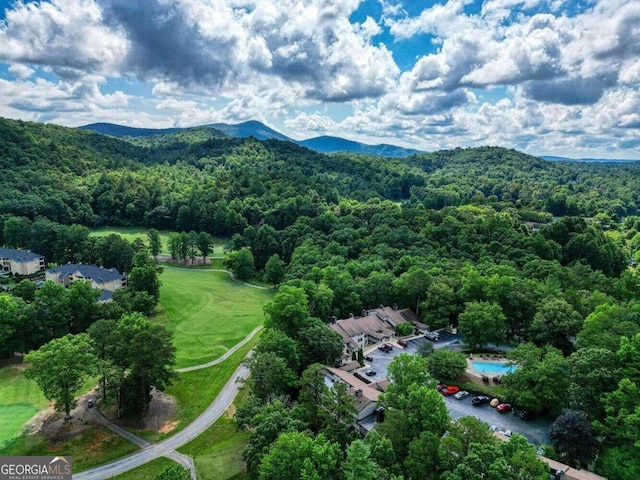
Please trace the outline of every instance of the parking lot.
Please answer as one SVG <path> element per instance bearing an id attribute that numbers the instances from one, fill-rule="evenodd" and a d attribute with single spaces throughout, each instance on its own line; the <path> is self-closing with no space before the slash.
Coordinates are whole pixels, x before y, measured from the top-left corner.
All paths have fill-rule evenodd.
<path id="1" fill-rule="evenodd" d="M 476 395 L 472 394 L 463 399 L 457 400 L 452 397 L 443 397 L 451 418 L 456 419 L 465 416 L 473 416 L 486 423 L 495 426 L 495 430 L 504 431 L 509 430 L 524 436 L 536 446 L 548 442 L 548 429 L 550 422 L 544 419 L 530 420 L 526 421 L 511 413 L 500 413 L 488 405 L 478 406 L 471 405 L 471 399 Z M 459 335 L 442 332 L 438 341 L 434 342 L 421 337 L 410 340 L 405 348 L 400 347 L 394 343 L 394 349 L 388 353 L 375 348 L 364 353 L 373 360 L 365 362 L 366 366 L 360 371 L 363 376 L 366 370 L 374 370 L 377 374 L 365 377 L 374 382 L 387 378 L 387 368 L 394 357 L 402 353 L 416 354 L 420 345 L 425 342 L 432 342 L 435 349 L 444 348 L 456 349 L 461 343 L 461 339 Z"/>

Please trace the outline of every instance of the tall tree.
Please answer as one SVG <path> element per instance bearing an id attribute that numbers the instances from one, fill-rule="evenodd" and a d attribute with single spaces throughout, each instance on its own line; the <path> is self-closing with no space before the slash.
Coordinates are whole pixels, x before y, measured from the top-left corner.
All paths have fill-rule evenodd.
<path id="1" fill-rule="evenodd" d="M 342 460 L 342 454 L 339 445 L 328 441 L 323 435 L 313 438 L 304 433 L 290 432 L 281 434 L 271 446 L 268 452 L 263 458 L 260 468 L 259 480 L 269 480 L 273 479 L 286 480 L 314 479 L 321 480 L 326 480 L 338 478 L 339 472 L 339 465 Z"/>
<path id="2" fill-rule="evenodd" d="M 46 398 L 55 402 L 55 408 L 59 411 L 64 411 L 68 420 L 71 410 L 76 406 L 75 394 L 82 385 L 86 377 L 94 372 L 96 359 L 90 339 L 87 334 L 69 335 L 55 339 L 44 345 L 38 351 L 33 351 L 25 356 L 25 362 L 30 365 L 25 374 L 28 379 L 34 379 L 43 392 Z"/>
<path id="3" fill-rule="evenodd" d="M 265 325 L 268 328 L 276 328 L 283 332 L 295 340 L 299 337 L 301 330 L 309 324 L 309 319 L 308 302 L 307 297 L 303 289 L 285 285 L 279 291 L 272 300 L 264 305 L 263 309 L 266 316 Z"/>
<path id="4" fill-rule="evenodd" d="M 158 256 L 162 250 L 162 243 L 161 239 L 160 234 L 157 229 L 148 229 L 147 236 L 149 247 L 149 251 L 154 258 Z"/>
<path id="5" fill-rule="evenodd" d="M 570 339 L 578 333 L 582 327 L 583 319 L 566 300 L 555 298 L 545 298 L 541 303 L 534 317 L 528 333 L 529 338 L 537 344 L 540 345 L 550 344 L 566 352 L 570 351 L 572 347 Z"/>
<path id="6" fill-rule="evenodd" d="M 68 288 L 69 322 L 69 328 L 71 333 L 81 333 L 86 331 L 93 322 L 97 319 L 98 311 L 97 301 L 100 295 L 100 291 L 94 288 L 87 282 L 75 282 Z"/>
<path id="7" fill-rule="evenodd" d="M 377 478 L 377 465 L 372 457 L 370 448 L 364 441 L 357 439 L 347 446 L 346 454 L 346 458 L 342 465 L 342 470 L 345 480 L 373 480 Z"/>
<path id="8" fill-rule="evenodd" d="M 198 233 L 197 246 L 203 258 L 203 262 L 207 263 L 206 262 L 207 257 L 212 253 L 214 244 L 213 237 L 209 233 L 205 232 Z"/>
<path id="9" fill-rule="evenodd" d="M 241 249 L 230 253 L 224 259 L 224 265 L 230 268 L 235 277 L 241 280 L 248 280 L 255 274 L 255 267 L 253 255 L 248 248 L 245 247 Z"/>
<path id="10" fill-rule="evenodd" d="M 549 438 L 551 443 L 560 454 L 562 459 L 571 465 L 585 468 L 589 463 L 595 459 L 599 449 L 599 443 L 589 421 L 582 412 L 571 410 L 567 410 L 560 415 L 549 427 Z"/>
<path id="11" fill-rule="evenodd" d="M 139 415 L 146 410 L 151 399 L 152 386 L 161 391 L 171 384 L 175 376 L 173 369 L 175 362 L 175 348 L 172 343 L 171 333 L 163 326 L 152 322 L 140 314 L 135 313 L 123 316 L 117 325 L 114 335 L 116 343 L 112 356 L 112 362 L 124 370 L 126 375 L 120 388 L 119 402 L 122 412 L 126 415 Z"/>
<path id="12" fill-rule="evenodd" d="M 489 343 L 499 343 L 505 340 L 505 324 L 506 318 L 500 306 L 494 303 L 482 302 L 469 302 L 465 304 L 465 309 L 459 316 L 459 329 L 467 345 L 480 347 Z"/>
<path id="13" fill-rule="evenodd" d="M 135 255 L 133 261 L 133 267 L 128 278 L 128 289 L 133 292 L 145 292 L 155 300 L 155 305 L 159 300 L 161 282 L 159 278 L 160 269 L 149 255 L 148 250 L 143 250 Z"/>
<path id="14" fill-rule="evenodd" d="M 522 344 L 507 355 L 516 365 L 516 369 L 503 377 L 506 397 L 513 403 L 534 413 L 541 413 L 545 412 L 558 413 L 567 405 L 568 372 L 566 359 L 560 351 L 550 346 L 542 348 L 537 347 L 532 344 Z"/>
<path id="15" fill-rule="evenodd" d="M 285 273 L 285 269 L 283 261 L 280 258 L 278 254 L 273 254 L 267 261 L 265 267 L 264 276 L 264 280 L 274 285 L 274 288 L 277 288 L 282 281 L 284 277 Z"/>

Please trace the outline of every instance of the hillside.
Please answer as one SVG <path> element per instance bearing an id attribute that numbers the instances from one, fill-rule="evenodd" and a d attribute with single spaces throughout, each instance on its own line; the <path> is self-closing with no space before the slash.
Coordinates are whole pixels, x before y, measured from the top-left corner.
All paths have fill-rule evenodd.
<path id="1" fill-rule="evenodd" d="M 157 144 L 160 139 L 175 138 L 174 135 L 186 132 L 199 132 L 203 134 L 210 130 L 210 137 L 255 138 L 259 140 L 267 140 L 274 139 L 298 144 L 320 153 L 334 153 L 339 152 L 358 153 L 388 157 L 404 157 L 421 152 L 414 149 L 409 149 L 387 144 L 369 145 L 337 137 L 323 136 L 297 141 L 257 121 L 248 121 L 237 124 L 218 123 L 189 128 L 150 129 L 144 128 L 136 128 L 106 123 L 99 123 L 87 125 L 79 128 L 108 135 L 133 139 L 135 143 L 141 144 L 141 139 L 153 138 Z M 204 140 L 201 135 L 197 140 Z M 167 143 L 163 139 L 161 143 Z M 189 136 L 185 137 L 189 141 Z"/>
<path id="2" fill-rule="evenodd" d="M 298 143 L 311 149 L 320 152 L 327 153 L 342 152 L 359 153 L 371 155 L 378 155 L 386 157 L 406 157 L 413 154 L 422 153 L 418 150 L 405 148 L 387 144 L 369 145 L 344 139 L 339 137 L 325 136 L 317 137 L 300 141 Z"/>
<path id="3" fill-rule="evenodd" d="M 590 217 L 602 211 L 621 216 L 637 214 L 639 206 L 636 193 L 640 188 L 638 164 L 608 165 L 548 162 L 516 151 L 493 147 L 459 149 L 414 155 L 401 159 L 388 159 L 366 155 L 336 154 L 328 156 L 291 143 L 277 140 L 258 141 L 254 138 L 220 138 L 217 130 L 193 129 L 156 136 L 140 137 L 134 142 L 71 128 L 8 120 L 0 120 L 0 161 L 4 172 L 0 197 L 0 212 L 35 218 L 40 215 L 62 223 L 139 225 L 182 230 L 205 229 L 220 235 L 229 235 L 262 221 L 284 228 L 301 215 L 316 216 L 324 204 L 337 204 L 341 199 L 411 201 L 434 209 L 471 203 L 493 205 L 501 209 L 516 205 L 523 219 L 536 220 L 542 210 L 554 215 L 577 214 Z M 592 195 L 597 185 L 599 196 Z"/>

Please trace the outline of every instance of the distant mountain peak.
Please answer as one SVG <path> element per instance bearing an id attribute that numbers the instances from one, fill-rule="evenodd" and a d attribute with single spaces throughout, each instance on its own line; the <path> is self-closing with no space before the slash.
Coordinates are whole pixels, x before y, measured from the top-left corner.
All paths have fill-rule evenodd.
<path id="1" fill-rule="evenodd" d="M 261 141 L 274 139 L 294 143 L 321 153 L 334 153 L 338 152 L 353 153 L 391 157 L 404 157 L 422 152 L 418 150 L 405 148 L 388 144 L 370 145 L 338 137 L 324 135 L 300 141 L 295 140 L 279 132 L 256 120 L 249 120 L 237 124 L 219 123 L 209 124 L 198 127 L 193 127 L 189 129 L 206 128 L 214 129 L 234 138 L 244 138 L 253 137 Z M 178 133 L 188 129 L 178 127 L 161 129 L 143 128 L 138 128 L 108 123 L 96 123 L 79 127 L 79 128 L 117 137 L 143 137 Z"/>

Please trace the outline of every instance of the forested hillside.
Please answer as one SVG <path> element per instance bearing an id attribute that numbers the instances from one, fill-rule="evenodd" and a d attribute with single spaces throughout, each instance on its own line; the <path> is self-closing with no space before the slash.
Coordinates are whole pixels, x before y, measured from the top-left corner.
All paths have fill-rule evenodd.
<path id="1" fill-rule="evenodd" d="M 402 160 L 377 157 L 319 154 L 287 142 L 186 136 L 150 137 L 136 143 L 60 127 L 0 120 L 0 160 L 3 171 L 0 189 L 0 243 L 30 248 L 46 218 L 67 225 L 132 225 L 185 232 L 184 239 L 202 232 L 230 238 L 227 264 L 242 278 L 256 275 L 273 284 L 287 283 L 267 310 L 269 324 L 296 325 L 296 330 L 277 329 L 261 353 L 270 357 L 261 378 L 281 379 L 268 384 L 244 419 L 258 431 L 262 417 L 253 417 L 269 399 L 282 396 L 295 400 L 304 393 L 304 368 L 331 357 L 332 342 L 322 342 L 325 321 L 382 304 L 413 308 L 431 328 L 456 325 L 469 345 L 506 342 L 528 342 L 512 355 L 520 368 L 505 380 L 505 395 L 512 403 L 541 415 L 557 415 L 566 407 L 583 413 L 588 429 L 581 459 L 559 447 L 558 457 L 585 466 L 599 450 L 598 469 L 610 478 L 633 479 L 638 469 L 640 326 L 640 282 L 636 269 L 640 251 L 639 165 L 557 164 L 502 148 L 459 149 L 409 157 Z M 426 453 L 441 448 L 399 420 L 397 432 L 386 431 L 396 456 L 387 465 L 379 464 L 383 479 L 398 473 L 416 479 Z M 261 462 L 271 442 L 285 449 L 285 442 L 309 442 L 295 412 L 275 405 L 265 416 L 278 415 L 290 437 L 252 438 L 248 455 L 252 476 L 269 477 L 273 464 Z M 473 464 L 470 452 L 460 450 L 455 462 L 433 463 L 433 478 L 467 478 L 453 473 L 460 455 Z M 314 442 L 337 439 L 344 445 L 351 439 L 313 424 Z M 74 236 L 71 231 L 49 225 L 48 243 Z M 91 253 L 84 246 L 59 249 L 61 257 Z M 448 424 L 444 418 L 432 432 L 439 439 Z M 415 445 L 411 455 L 401 458 L 408 445 Z M 277 312 L 292 312 L 292 317 L 280 318 Z"/>

